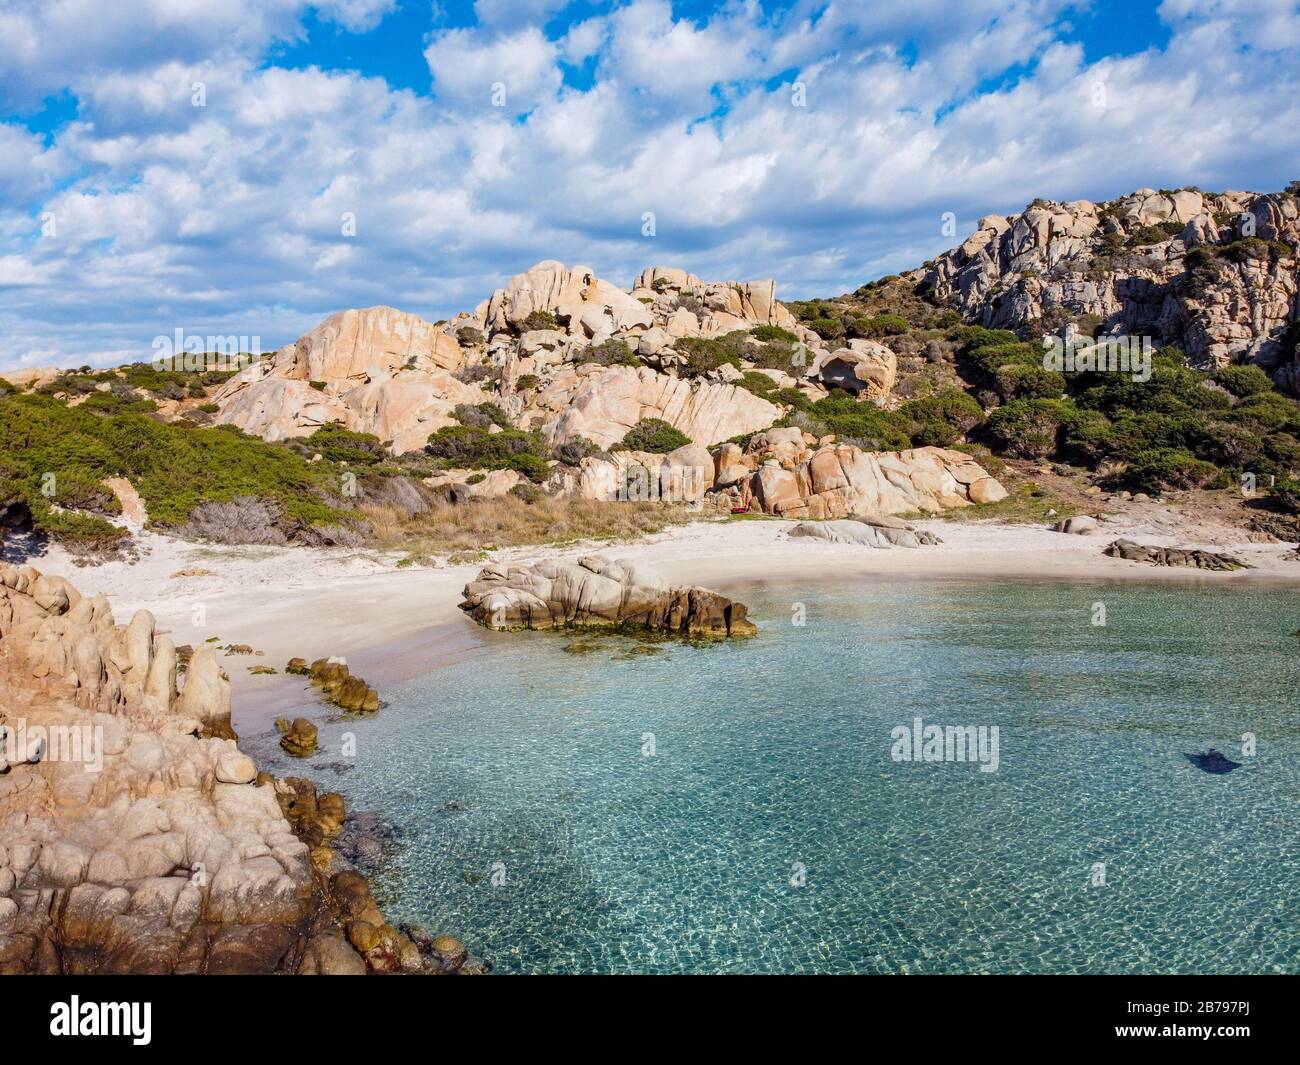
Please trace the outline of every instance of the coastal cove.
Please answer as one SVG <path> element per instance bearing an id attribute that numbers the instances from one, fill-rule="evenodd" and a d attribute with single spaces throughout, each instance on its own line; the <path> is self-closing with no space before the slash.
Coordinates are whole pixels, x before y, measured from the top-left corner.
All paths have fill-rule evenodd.
<path id="1" fill-rule="evenodd" d="M 282 755 L 272 729 L 241 728 L 241 745 L 278 775 L 306 772 L 373 818 L 384 847 L 369 872 L 385 910 L 473 941 L 499 972 L 1296 972 L 1283 921 L 1299 902 L 1285 822 L 1299 782 L 1295 588 L 1262 582 L 1105 580 L 866 578 L 834 581 L 787 577 L 718 583 L 750 606 L 758 638 L 704 647 L 569 634 L 469 632 L 431 672 L 394 666 L 381 713 L 365 720 L 332 717 L 302 688 L 299 710 L 320 722 L 321 753 L 305 762 Z M 941 725 L 999 727 L 1002 753 L 996 773 L 968 764 L 907 764 L 892 760 L 890 731 L 919 717 Z M 1228 776 L 1204 774 L 1185 757 L 1213 746 L 1246 764 Z M 337 757 L 344 732 L 355 736 L 355 759 Z M 1244 732 L 1258 737 L 1255 757 L 1238 756 Z M 1095 602 L 1106 603 L 1106 626 L 1091 624 Z M 378 650 L 365 669 L 383 671 Z"/>

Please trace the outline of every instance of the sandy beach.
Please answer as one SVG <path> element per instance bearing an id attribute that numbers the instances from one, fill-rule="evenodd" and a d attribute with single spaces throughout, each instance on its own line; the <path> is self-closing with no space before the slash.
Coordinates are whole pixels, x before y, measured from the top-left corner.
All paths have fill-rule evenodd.
<path id="1" fill-rule="evenodd" d="M 457 610 L 461 590 L 483 565 L 401 566 L 403 556 L 365 550 L 200 545 L 146 532 L 138 533 L 139 559 L 84 566 L 58 548 L 31 561 L 38 569 L 67 576 L 88 592 L 104 592 L 122 623 L 140 607 L 150 610 L 178 644 L 199 644 L 215 636 L 220 644 L 247 644 L 260 654 L 224 658 L 240 704 L 264 701 L 283 688 L 283 676 L 251 675 L 249 667 L 265 663 L 280 671 L 290 657 L 345 656 L 354 670 L 381 685 L 429 670 L 481 647 L 477 628 Z M 942 538 L 941 546 L 880 550 L 789 537 L 793 522 L 774 520 L 701 520 L 634 542 L 510 548 L 490 553 L 490 560 L 507 563 L 604 553 L 629 557 L 655 568 L 669 581 L 727 589 L 748 582 L 779 580 L 980 579 L 1038 579 L 1300 584 L 1300 561 L 1284 557 L 1292 545 L 1253 543 L 1220 528 L 1192 527 L 1202 540 L 1173 535 L 1167 523 L 1147 517 L 1110 520 L 1092 535 L 1064 535 L 1039 526 L 936 520 L 916 523 Z M 1224 573 L 1153 566 L 1104 556 L 1104 547 L 1119 536 L 1162 546 L 1196 546 L 1236 554 L 1252 568 Z"/>

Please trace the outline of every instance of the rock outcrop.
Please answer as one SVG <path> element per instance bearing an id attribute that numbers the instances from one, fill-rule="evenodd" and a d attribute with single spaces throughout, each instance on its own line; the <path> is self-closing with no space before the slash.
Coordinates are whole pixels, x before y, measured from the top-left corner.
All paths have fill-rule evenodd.
<path id="1" fill-rule="evenodd" d="M 323 839 L 303 842 L 284 813 L 289 786 L 262 773 L 232 740 L 213 733 L 230 727 L 230 686 L 209 647 L 193 652 L 179 693 L 177 649 L 145 610 L 118 626 L 104 597 L 83 598 L 67 580 L 0 563 L 0 973 L 132 974 L 429 971 L 421 953 L 379 918 L 381 951 L 354 949 L 345 937 L 332 887 L 343 870 Z"/>
<path id="2" fill-rule="evenodd" d="M 632 427 L 644 419 L 660 419 L 680 430 L 695 443 L 707 447 L 727 439 L 768 427 L 781 416 L 780 409 L 755 394 L 731 385 L 716 383 L 694 383 L 647 368 L 613 367 L 606 369 L 587 365 L 561 372 L 538 398 L 539 408 L 555 413 L 542 430 L 548 442 L 555 446 L 582 437 L 606 449 L 620 442 Z"/>
<path id="3" fill-rule="evenodd" d="M 549 443 L 559 444 L 580 436 L 608 448 L 641 419 L 661 417 L 703 446 L 771 425 L 782 412 L 768 401 L 728 383 L 741 375 L 728 364 L 700 382 L 677 377 L 676 370 L 686 359 L 672 347 L 683 338 L 711 337 L 760 325 L 800 330 L 792 315 L 775 299 L 775 281 L 706 282 L 673 268 L 655 267 L 644 272 L 631 293 L 597 277 L 590 268 L 545 261 L 514 277 L 474 310 L 438 324 L 386 306 L 341 312 L 330 317 L 300 339 L 238 373 L 215 394 L 216 420 L 272 441 L 306 436 L 331 423 L 376 436 L 398 454 L 420 448 L 435 430 L 453 424 L 455 406 L 495 400 L 525 427 L 542 429 Z M 611 341 L 626 354 L 619 365 L 588 354 Z"/>
<path id="4" fill-rule="evenodd" d="M 1103 552 L 1109 556 L 1156 565 L 1188 567 L 1216 571 L 1228 571 L 1249 568 L 1245 562 L 1233 555 L 1192 548 L 1161 547 L 1141 544 L 1125 539 L 1113 541 Z"/>
<path id="5" fill-rule="evenodd" d="M 457 404 L 481 402 L 487 397 L 477 387 L 461 381 L 453 372 L 463 368 L 465 356 L 456 339 L 418 316 L 382 306 L 336 313 L 292 344 L 240 372 L 220 389 L 214 398 L 219 407 L 215 420 L 272 441 L 308 435 L 325 424 L 340 424 L 352 430 L 374 434 L 399 453 L 421 447 L 433 430 L 454 423 L 451 413 Z"/>
<path id="6" fill-rule="evenodd" d="M 645 567 L 614 559 L 588 555 L 574 563 L 544 562 L 526 566 L 487 565 L 465 588 L 460 608 L 481 625 L 498 630 L 617 626 L 694 637 L 720 638 L 750 636 L 756 632 L 744 605 L 701 587 L 670 587 Z"/>
<path id="7" fill-rule="evenodd" d="M 998 501 L 1007 495 L 1005 488 L 964 452 L 932 447 L 880 453 L 864 452 L 853 446 L 830 443 L 820 446 L 796 428 L 775 429 L 753 436 L 744 449 L 727 443 L 715 452 L 715 485 L 712 497 L 734 510 L 744 509 L 786 517 L 819 519 L 900 514 L 916 512 L 936 513 L 944 509 Z"/>
<path id="8" fill-rule="evenodd" d="M 900 548 L 917 548 L 923 545 L 936 545 L 941 542 L 933 533 L 915 529 L 906 523 L 894 518 L 862 518 L 807 522 L 801 522 L 790 530 L 789 535 L 793 537 L 821 540 L 829 543 L 857 545 L 879 549 Z"/>
<path id="9" fill-rule="evenodd" d="M 1279 386 L 1294 392 L 1300 383 L 1295 337 L 1287 332 L 1300 316 L 1297 300 L 1300 238 L 1300 191 L 1294 185 L 1285 193 L 1262 195 L 1244 192 L 1205 194 L 1193 189 L 1160 192 L 1146 188 L 1109 203 L 1036 201 L 1018 216 L 989 216 L 979 220 L 976 232 L 958 247 L 907 276 L 976 323 L 1040 334 L 1057 331 L 1066 321 L 1090 316 L 1104 332 L 1117 335 L 1144 333 L 1181 347 L 1195 366 L 1210 367 L 1251 360 L 1272 372 Z"/>

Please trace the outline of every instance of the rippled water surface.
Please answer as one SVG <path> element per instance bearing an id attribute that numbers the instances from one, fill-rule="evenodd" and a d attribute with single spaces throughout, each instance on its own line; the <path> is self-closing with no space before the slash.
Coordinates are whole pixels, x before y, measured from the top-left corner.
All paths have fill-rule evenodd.
<path id="1" fill-rule="evenodd" d="M 753 641 L 705 647 L 601 641 L 547 634 L 485 634 L 482 649 L 384 695 L 390 704 L 372 720 L 322 723 L 322 752 L 309 766 L 324 786 L 344 788 L 351 808 L 377 811 L 396 828 L 396 844 L 375 881 L 389 914 L 457 935 L 502 972 L 1300 972 L 1300 594 L 1249 587 L 942 582 L 809 584 L 729 589 L 748 603 L 762 633 Z M 1000 768 L 986 774 L 973 765 L 893 762 L 890 730 L 919 716 L 927 723 L 999 726 Z M 1213 746 L 1244 765 L 1225 776 L 1203 773 L 1184 756 Z M 330 753 L 346 730 L 358 737 L 355 763 Z M 1241 736 L 1258 736 L 1258 754 L 1244 757 Z M 1091 625 L 1096 602 L 1105 603 L 1106 626 Z M 807 624 L 791 624 L 802 602 Z"/>

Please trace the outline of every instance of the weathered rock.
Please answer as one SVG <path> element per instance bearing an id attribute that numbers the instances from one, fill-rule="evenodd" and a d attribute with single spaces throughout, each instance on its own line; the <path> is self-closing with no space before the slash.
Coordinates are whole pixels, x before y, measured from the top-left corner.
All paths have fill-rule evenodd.
<path id="1" fill-rule="evenodd" d="M 1125 539 L 1119 539 L 1108 545 L 1104 553 L 1110 556 L 1162 566 L 1183 566 L 1215 571 L 1230 571 L 1249 567 L 1243 560 L 1231 555 L 1190 548 L 1159 547 L 1141 544 Z"/>
<path id="2" fill-rule="evenodd" d="M 917 530 L 903 523 L 893 525 L 874 520 L 852 519 L 842 519 L 813 522 L 801 522 L 789 531 L 791 537 L 818 539 L 832 543 L 854 544 L 872 548 L 916 548 L 925 545 L 933 545 L 940 542 L 937 537 L 927 531 Z"/>
<path id="3" fill-rule="evenodd" d="M 280 742 L 280 746 L 289 753 L 297 757 L 306 757 L 315 752 L 317 745 L 318 731 L 316 726 L 306 719 L 300 717 L 294 719 L 282 736 Z"/>
<path id="4" fill-rule="evenodd" d="M 897 357 L 893 351 L 881 344 L 870 340 L 856 339 L 849 342 L 847 347 L 818 355 L 810 367 L 808 376 L 816 378 L 828 386 L 834 386 L 864 397 L 877 405 L 883 405 L 891 393 L 897 379 Z"/>
<path id="5" fill-rule="evenodd" d="M 731 449 L 714 453 L 719 483 L 711 496 L 732 509 L 754 510 L 786 517 L 819 519 L 838 518 L 854 514 L 883 515 L 920 512 L 936 513 L 948 508 L 997 501 L 1008 494 L 1001 484 L 965 453 L 932 447 L 897 452 L 869 453 L 852 446 L 832 444 L 812 451 L 798 429 L 777 429 L 754 435 L 741 456 Z M 742 475 L 742 467 L 753 472 Z"/>
<path id="6" fill-rule="evenodd" d="M 49 578 L 0 564 L 0 689 L 6 693 L 0 721 L 12 703 L 22 706 L 26 725 L 86 738 L 9 769 L 0 779 L 0 972 L 145 973 L 295 972 L 311 931 L 320 927 L 326 900 L 301 842 L 281 814 L 272 788 L 263 784 L 254 764 L 233 742 L 199 735 L 205 724 L 229 719 L 229 689 L 209 647 L 194 651 L 183 692 L 174 692 L 175 650 L 144 612 L 119 628 L 101 597 L 85 601 Z M 26 591 L 37 590 L 44 606 Z"/>
<path id="7" fill-rule="evenodd" d="M 547 419 L 541 431 L 552 446 L 583 437 L 606 449 L 618 444 L 634 426 L 644 419 L 660 419 L 672 425 L 703 447 L 769 426 L 780 416 L 780 410 L 768 401 L 733 385 L 691 382 L 643 367 L 581 365 L 564 371 L 541 393 L 538 400 Z"/>
<path id="8" fill-rule="evenodd" d="M 545 562 L 527 566 L 486 566 L 466 587 L 460 608 L 481 624 L 493 629 L 546 629 L 588 626 L 622 626 L 694 636 L 720 637 L 752 635 L 757 629 L 748 620 L 745 606 L 703 588 L 670 588 L 645 568 L 623 561 L 590 555 L 573 563 Z"/>
<path id="9" fill-rule="evenodd" d="M 1089 534 L 1095 531 L 1099 525 L 1094 517 L 1087 515 L 1075 515 L 1057 522 L 1053 527 L 1054 531 L 1070 534 L 1080 535 Z"/>
<path id="10" fill-rule="evenodd" d="M 1062 322 L 1090 315 L 1101 321 L 1111 334 L 1147 334 L 1184 349 L 1193 365 L 1210 369 L 1234 361 L 1255 361 L 1271 372 L 1280 389 L 1300 387 L 1296 352 L 1282 350 L 1287 327 L 1297 320 L 1297 274 L 1294 257 L 1276 254 L 1281 246 L 1300 247 L 1300 208 L 1292 195 L 1237 192 L 1208 195 L 1189 189 L 1167 192 L 1143 189 L 1101 207 L 1085 200 L 1062 204 L 1037 201 L 1018 216 L 981 218 L 977 233 L 924 269 L 905 276 L 926 286 L 937 300 L 954 303 L 967 319 L 991 327 L 1018 329 L 1030 333 L 1056 330 Z M 1215 249 L 1252 238 L 1256 245 L 1237 244 L 1242 254 L 1218 256 Z M 1168 226 L 1162 234 L 1142 227 Z"/>

